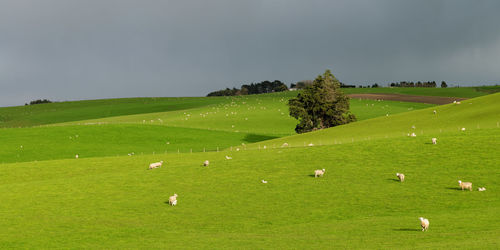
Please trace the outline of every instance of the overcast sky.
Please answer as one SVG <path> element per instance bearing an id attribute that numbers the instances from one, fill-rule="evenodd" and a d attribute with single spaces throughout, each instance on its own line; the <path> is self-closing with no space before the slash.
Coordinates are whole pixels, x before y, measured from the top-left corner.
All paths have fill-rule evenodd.
<path id="1" fill-rule="evenodd" d="M 171 0 L 0 0 L 0 106 L 21 105 L 34 99 L 45 98 L 56 101 L 118 97 L 159 96 L 203 96 L 211 91 L 227 87 L 238 87 L 242 84 L 267 80 L 280 80 L 287 83 L 313 78 L 329 68 L 340 81 L 351 84 L 379 83 L 408 80 L 413 81 L 444 80 L 451 84 L 472 85 L 500 83 L 500 1 L 441 0 L 342 0 L 336 1 L 296 0 Z"/>

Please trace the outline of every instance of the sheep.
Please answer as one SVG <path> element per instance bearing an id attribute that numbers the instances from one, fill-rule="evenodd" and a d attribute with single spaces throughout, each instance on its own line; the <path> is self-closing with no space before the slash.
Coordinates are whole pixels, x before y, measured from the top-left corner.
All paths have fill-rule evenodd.
<path id="1" fill-rule="evenodd" d="M 458 105 L 462 103 L 459 101 L 455 103 Z"/>
<path id="2" fill-rule="evenodd" d="M 472 183 L 470 182 L 462 182 L 460 179 L 458 182 L 460 187 L 461 187 L 462 190 L 466 189 L 470 189 L 468 190 L 472 191 Z"/>
<path id="3" fill-rule="evenodd" d="M 323 177 L 324 174 L 326 170 L 324 169 L 320 170 L 315 170 L 314 174 L 315 172 L 315 178 L 319 176 L 319 177 Z"/>
<path id="4" fill-rule="evenodd" d="M 463 128 L 461 128 L 461 131 L 465 131 L 466 130 L 463 126 Z"/>
<path id="5" fill-rule="evenodd" d="M 424 231 L 428 230 L 429 224 L 429 220 L 425 218 L 421 217 L 419 217 L 419 218 L 421 222 L 422 231 Z"/>
<path id="6" fill-rule="evenodd" d="M 260 181 L 265 184 L 268 183 L 267 181 L 263 180 Z"/>
<path id="7" fill-rule="evenodd" d="M 434 112 L 432 113 L 437 114 L 437 111 L 435 110 L 432 111 Z"/>
<path id="8" fill-rule="evenodd" d="M 163 162 L 164 161 L 160 161 L 160 162 L 151 163 L 149 166 L 149 169 L 152 169 L 157 168 L 162 166 Z"/>
<path id="9" fill-rule="evenodd" d="M 289 144 L 285 142 L 286 143 L 283 143 L 281 147 L 288 147 L 289 145 Z"/>
<path id="10" fill-rule="evenodd" d="M 315 145 L 313 143 L 309 143 L 308 146 L 311 147 Z"/>
<path id="11" fill-rule="evenodd" d="M 437 138 L 432 138 L 431 141 L 432 139 L 432 144 L 437 144 Z"/>
<path id="12" fill-rule="evenodd" d="M 177 204 L 177 199 L 178 195 L 177 194 L 173 194 L 175 195 L 169 197 L 169 204 L 173 206 Z"/>
<path id="13" fill-rule="evenodd" d="M 77 153 L 75 156 L 75 159 L 78 159 L 79 157 L 79 155 Z"/>
<path id="14" fill-rule="evenodd" d="M 209 162 L 207 159 L 205 162 L 204 160 L 203 166 L 209 166 Z"/>
<path id="15" fill-rule="evenodd" d="M 416 137 L 416 135 L 413 131 L 410 135 L 412 137 Z"/>
<path id="16" fill-rule="evenodd" d="M 478 191 L 484 191 L 487 189 L 485 187 L 482 187 L 478 188 Z"/>
<path id="17" fill-rule="evenodd" d="M 396 176 L 399 178 L 400 182 L 404 182 L 405 176 L 404 174 L 400 173 L 396 173 Z"/>
<path id="18" fill-rule="evenodd" d="M 226 155 L 225 158 L 228 160 L 232 159 L 232 157 Z"/>

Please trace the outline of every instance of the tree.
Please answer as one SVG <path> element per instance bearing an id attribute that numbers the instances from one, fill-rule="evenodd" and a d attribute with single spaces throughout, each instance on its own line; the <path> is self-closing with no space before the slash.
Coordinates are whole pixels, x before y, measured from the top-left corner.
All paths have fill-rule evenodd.
<path id="1" fill-rule="evenodd" d="M 330 70 L 326 70 L 322 76 L 320 75 L 313 81 L 312 85 L 306 86 L 303 90 L 296 98 L 290 99 L 288 104 L 291 116 L 299 120 L 295 130 L 298 133 L 302 133 L 335 126 L 345 124 L 356 120 L 355 116 L 349 112 L 349 98 L 341 91 L 339 81 L 333 75 Z"/>
<path id="2" fill-rule="evenodd" d="M 441 88 L 447 88 L 447 85 L 445 81 L 442 81 L 441 84 Z"/>

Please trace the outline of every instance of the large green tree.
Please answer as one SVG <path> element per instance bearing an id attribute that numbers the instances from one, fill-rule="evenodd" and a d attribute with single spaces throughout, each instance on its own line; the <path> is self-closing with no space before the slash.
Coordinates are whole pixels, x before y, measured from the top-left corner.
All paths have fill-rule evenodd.
<path id="1" fill-rule="evenodd" d="M 345 124 L 356 120 L 355 116 L 349 111 L 349 97 L 345 95 L 340 88 L 340 83 L 328 69 L 324 74 L 319 76 L 314 80 L 312 85 L 305 87 L 301 93 L 295 98 L 289 100 L 289 104 L 290 115 L 299 121 L 295 129 L 296 133 L 302 133 L 335 126 Z"/>

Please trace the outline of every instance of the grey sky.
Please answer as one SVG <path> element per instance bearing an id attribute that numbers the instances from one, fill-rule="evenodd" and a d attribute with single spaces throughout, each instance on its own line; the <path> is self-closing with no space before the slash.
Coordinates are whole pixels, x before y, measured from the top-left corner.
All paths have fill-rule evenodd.
<path id="1" fill-rule="evenodd" d="M 0 0 L 0 106 L 21 105 L 34 99 L 45 98 L 57 101 L 117 97 L 158 96 L 202 96 L 213 90 L 266 80 L 281 80 L 287 83 L 313 78 L 328 68 L 344 83 L 356 84 L 410 80 L 444 80 L 451 84 L 471 85 L 500 83 L 500 1 L 436 0 L 421 1 L 387 0 L 304 1 L 284 0 L 249 1 L 223 0 L 172 0 Z"/>

